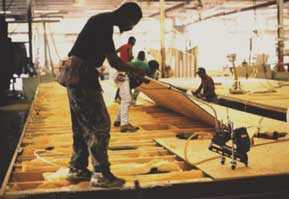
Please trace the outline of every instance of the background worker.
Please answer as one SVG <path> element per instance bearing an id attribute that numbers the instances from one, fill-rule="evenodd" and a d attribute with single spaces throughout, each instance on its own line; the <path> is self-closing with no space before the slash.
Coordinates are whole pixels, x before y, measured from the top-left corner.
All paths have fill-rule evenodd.
<path id="1" fill-rule="evenodd" d="M 145 53 L 144 51 L 140 51 L 138 54 L 136 61 L 130 62 L 130 64 L 131 64 L 138 68 L 143 69 L 146 73 L 148 75 L 150 71 L 149 68 L 148 64 L 145 61 Z M 132 95 L 132 99 L 131 104 L 134 105 L 136 104 L 136 100 L 140 92 L 138 88 L 139 84 L 138 85 L 138 80 L 136 80 L 132 77 L 130 75 L 130 88 L 132 92 L 131 97 Z"/>
<path id="2" fill-rule="evenodd" d="M 198 96 L 197 97 L 205 100 L 209 102 L 213 102 L 217 103 L 218 101 L 215 91 L 215 87 L 214 82 L 212 78 L 206 74 L 206 70 L 204 68 L 200 67 L 197 72 L 198 75 L 201 79 L 201 83 L 197 90 L 194 92 L 191 93 L 196 96 Z"/>
<path id="3" fill-rule="evenodd" d="M 146 75 L 151 78 L 157 80 L 158 80 L 159 76 L 159 70 L 158 72 L 159 67 L 159 63 L 155 60 L 151 60 L 145 65 L 149 68 L 146 71 Z M 137 98 L 140 92 L 139 87 L 141 85 L 142 81 L 137 80 L 133 78 L 131 78 L 130 81 L 131 88 L 134 88 L 134 94 L 133 92 L 132 97 L 133 99 L 131 104 L 134 105 L 136 104 Z M 136 67 L 138 66 L 136 65 L 135 65 Z M 132 64 L 134 63 L 133 61 Z"/>
<path id="4" fill-rule="evenodd" d="M 136 41 L 135 37 L 131 36 L 130 38 L 129 36 L 128 42 L 117 49 L 117 53 L 119 53 L 121 59 L 126 63 L 127 63 L 132 61 L 134 57 L 133 56 L 133 46 L 135 45 Z M 115 98 L 115 102 L 120 102 L 119 87 L 116 92 Z M 122 75 L 121 73 L 120 75 Z"/>
<path id="5" fill-rule="evenodd" d="M 170 78 L 174 76 L 174 73 L 171 67 L 172 66 L 167 65 L 164 69 L 164 78 Z"/>
<path id="6" fill-rule="evenodd" d="M 110 164 L 107 153 L 110 135 L 110 119 L 102 94 L 102 89 L 99 82 L 97 68 L 102 66 L 106 57 L 110 65 L 120 71 L 130 72 L 142 78 L 145 74 L 144 71 L 126 63 L 117 56 L 113 40 L 113 26 L 117 26 L 121 33 L 132 29 L 142 17 L 142 12 L 140 7 L 136 3 L 130 2 L 124 4 L 120 7 L 112 12 L 103 13 L 90 17 L 78 36 L 74 45 L 68 55 L 69 59 L 65 63 L 59 79 L 60 83 L 67 87 L 71 113 L 73 137 L 73 150 L 67 180 L 74 182 L 89 180 L 92 186 L 103 187 L 118 187 L 123 185 L 125 181 L 114 176 L 110 170 Z M 91 157 L 94 171 L 93 176 L 87 168 L 89 153 Z M 79 74 L 79 78 L 71 78 L 72 75 Z M 76 79 L 80 81 L 71 81 Z"/>
<path id="7" fill-rule="evenodd" d="M 151 78 L 157 80 L 159 79 L 159 76 L 160 74 L 158 70 L 159 70 L 159 63 L 155 60 L 150 60 L 148 63 L 149 69 L 149 73 L 147 75 Z"/>
<path id="8" fill-rule="evenodd" d="M 120 127 L 120 131 L 124 133 L 125 132 L 136 132 L 140 128 L 129 123 L 129 108 L 131 101 L 131 94 L 129 77 L 126 73 L 118 72 L 115 81 L 118 86 L 118 89 L 116 93 L 116 98 L 117 100 L 119 94 L 120 102 L 120 109 L 117 113 L 115 118 L 114 125 L 116 127 Z M 132 52 L 132 48 L 136 41 L 134 37 L 130 37 L 127 44 L 123 45 L 116 51 L 120 52 L 120 56 L 121 58 L 124 62 L 133 60 Z"/>

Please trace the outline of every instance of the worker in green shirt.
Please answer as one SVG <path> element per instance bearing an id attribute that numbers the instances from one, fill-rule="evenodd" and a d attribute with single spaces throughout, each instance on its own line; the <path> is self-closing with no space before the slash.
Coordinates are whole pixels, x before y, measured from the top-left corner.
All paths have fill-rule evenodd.
<path id="1" fill-rule="evenodd" d="M 147 63 L 146 61 L 145 63 L 145 52 L 143 51 L 139 51 L 136 61 L 130 62 L 128 63 L 140 69 L 142 69 L 144 70 L 146 74 L 150 74 L 150 69 Z M 132 94 L 132 99 L 131 104 L 134 105 L 136 104 L 136 100 L 140 92 L 138 88 L 138 83 L 135 82 L 133 78 L 130 78 L 130 88 L 133 89 Z"/>
<path id="2" fill-rule="evenodd" d="M 147 75 L 149 72 L 149 67 L 146 61 L 145 60 L 145 52 L 143 51 L 139 51 L 137 58 L 137 60 L 132 62 L 128 62 L 131 64 L 140 69 L 146 70 L 145 71 Z"/>

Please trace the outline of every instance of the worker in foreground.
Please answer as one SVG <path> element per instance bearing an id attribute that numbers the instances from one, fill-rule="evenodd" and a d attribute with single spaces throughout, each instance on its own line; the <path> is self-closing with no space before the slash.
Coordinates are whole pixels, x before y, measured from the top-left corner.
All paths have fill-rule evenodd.
<path id="1" fill-rule="evenodd" d="M 113 12 L 102 13 L 91 17 L 83 28 L 69 54 L 69 58 L 62 67 L 58 82 L 67 87 L 70 105 L 73 135 L 73 151 L 70 163 L 70 168 L 67 180 L 72 182 L 89 181 L 92 186 L 103 187 L 121 187 L 125 182 L 124 180 L 116 177 L 110 172 L 110 163 L 108 159 L 108 147 L 110 135 L 110 128 L 111 124 L 110 119 L 102 94 L 102 89 L 99 82 L 97 68 L 103 65 L 105 58 L 107 58 L 110 65 L 120 71 L 130 72 L 141 78 L 145 75 L 144 71 L 137 68 L 122 61 L 117 55 L 112 37 L 113 37 L 113 26 L 118 26 L 121 33 L 132 29 L 139 21 L 142 17 L 142 12 L 140 7 L 136 3 L 130 2 L 124 4 Z M 91 157 L 93 166 L 93 174 L 87 169 L 89 153 Z"/>
<path id="2" fill-rule="evenodd" d="M 212 102 L 217 103 L 218 101 L 217 96 L 215 92 L 215 87 L 213 79 L 208 75 L 207 74 L 205 68 L 199 67 L 197 73 L 198 75 L 201 79 L 201 83 L 197 90 L 191 93 L 194 95 L 199 98 L 203 99 L 209 102 Z"/>

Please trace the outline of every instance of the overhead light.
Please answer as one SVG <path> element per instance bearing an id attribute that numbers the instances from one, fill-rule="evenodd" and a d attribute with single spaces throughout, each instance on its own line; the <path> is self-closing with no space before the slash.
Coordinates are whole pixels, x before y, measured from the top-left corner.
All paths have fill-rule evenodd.
<path id="1" fill-rule="evenodd" d="M 54 18 L 46 17 L 36 17 L 32 19 L 35 21 L 49 20 L 58 20 L 58 21 L 62 20 L 62 17 L 52 17 Z"/>
<path id="2" fill-rule="evenodd" d="M 5 14 L 3 13 L 7 14 L 11 14 L 13 12 L 9 11 L 7 11 L 3 12 L 5 11 L 0 11 L 0 14 Z"/>
<path id="3" fill-rule="evenodd" d="M 75 0 L 74 2 L 74 6 L 81 6 L 85 5 L 86 1 L 85 3 L 85 0 Z"/>
<path id="4" fill-rule="evenodd" d="M 95 14 L 105 12 L 111 12 L 111 10 L 100 9 L 98 10 L 88 10 L 85 12 Z"/>
<path id="5" fill-rule="evenodd" d="M 15 18 L 6 18 L 6 20 L 5 18 L 6 22 L 11 22 L 15 21 Z"/>
<path id="6" fill-rule="evenodd" d="M 34 10 L 34 13 L 41 13 L 45 14 L 54 13 L 58 13 L 61 11 L 59 10 Z"/>

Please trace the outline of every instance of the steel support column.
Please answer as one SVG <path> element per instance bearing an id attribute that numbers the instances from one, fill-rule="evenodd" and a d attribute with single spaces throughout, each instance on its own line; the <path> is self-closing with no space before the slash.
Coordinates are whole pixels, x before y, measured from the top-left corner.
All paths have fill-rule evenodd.
<path id="1" fill-rule="evenodd" d="M 277 11 L 278 27 L 278 31 L 277 29 L 278 35 L 278 39 L 277 43 L 278 47 L 277 46 L 278 56 L 278 64 L 277 68 L 278 72 L 282 72 L 285 71 L 284 66 L 284 10 L 283 12 L 284 6 L 284 0 L 277 0 Z"/>
<path id="2" fill-rule="evenodd" d="M 2 0 L 2 7 L 4 18 L 6 14 L 6 0 Z"/>
<path id="3" fill-rule="evenodd" d="M 34 67 L 33 60 L 33 53 L 32 36 L 32 0 L 27 0 L 28 8 L 28 14 L 27 12 L 28 20 L 28 30 L 29 46 L 29 65 L 32 67 Z"/>
<path id="4" fill-rule="evenodd" d="M 165 70 L 166 64 L 166 56 L 165 39 L 165 7 L 165 0 L 160 0 L 160 45 L 161 63 L 161 73 L 163 78 Z"/>

